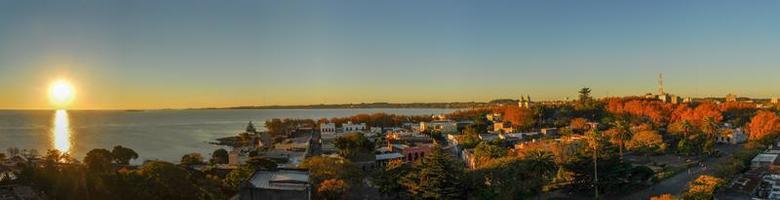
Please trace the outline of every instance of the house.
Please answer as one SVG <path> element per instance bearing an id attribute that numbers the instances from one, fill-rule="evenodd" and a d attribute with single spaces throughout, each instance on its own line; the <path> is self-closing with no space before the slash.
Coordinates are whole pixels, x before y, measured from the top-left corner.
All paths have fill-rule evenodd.
<path id="1" fill-rule="evenodd" d="M 540 133 L 546 136 L 557 136 L 559 132 L 557 128 L 542 128 Z"/>
<path id="2" fill-rule="evenodd" d="M 493 127 L 493 132 L 504 133 L 509 133 L 514 132 L 511 122 L 505 121 L 503 122 L 494 122 Z"/>
<path id="3" fill-rule="evenodd" d="M 320 126 L 320 133 L 323 134 L 335 134 L 336 132 L 336 124 L 334 123 L 321 123 Z"/>
<path id="4" fill-rule="evenodd" d="M 424 157 L 425 155 L 430 153 L 432 148 L 432 145 L 428 144 L 423 144 L 412 146 L 404 144 L 394 144 L 390 145 L 392 151 L 395 152 L 401 153 L 404 157 L 406 162 L 413 162 L 418 160 Z"/>
<path id="5" fill-rule="evenodd" d="M 376 161 L 376 166 L 383 167 L 387 166 L 389 162 L 397 160 L 402 161 L 404 160 L 404 155 L 400 153 L 395 152 L 391 152 L 389 153 L 384 153 L 376 154 L 375 163 Z"/>
<path id="6" fill-rule="evenodd" d="M 304 169 L 289 169 L 281 168 L 276 170 L 256 170 L 253 174 L 246 182 L 241 185 L 239 195 L 239 200 L 310 200 L 311 198 L 312 189 L 308 170 Z"/>
<path id="7" fill-rule="evenodd" d="M 429 130 L 437 131 L 443 133 L 452 133 L 457 132 L 457 124 L 455 121 L 449 120 L 436 120 L 438 121 L 424 122 L 420 122 L 419 126 L 419 130 L 422 132 Z"/>
<path id="8" fill-rule="evenodd" d="M 499 113 L 490 113 L 492 114 L 487 114 L 486 117 L 487 120 L 493 122 L 498 122 L 503 121 L 502 119 L 502 115 Z"/>
<path id="9" fill-rule="evenodd" d="M 344 124 L 342 124 L 342 128 L 343 132 L 347 133 L 348 132 L 362 132 L 367 130 L 367 126 L 366 123 L 354 124 L 351 121 Z"/>
<path id="10" fill-rule="evenodd" d="M 780 155 L 780 150 L 768 150 L 755 156 L 751 161 L 751 168 L 755 169 L 758 168 L 772 168 L 779 164 L 778 159 L 778 155 Z"/>
<path id="11" fill-rule="evenodd" d="M 721 134 L 716 137 L 716 141 L 717 143 L 730 144 L 738 144 L 743 143 L 747 141 L 748 137 L 741 128 L 737 128 L 733 129 L 725 129 Z"/>
<path id="12" fill-rule="evenodd" d="M 501 139 L 499 134 L 479 134 L 478 138 L 479 137 L 482 141 L 490 142 L 495 141 Z"/>

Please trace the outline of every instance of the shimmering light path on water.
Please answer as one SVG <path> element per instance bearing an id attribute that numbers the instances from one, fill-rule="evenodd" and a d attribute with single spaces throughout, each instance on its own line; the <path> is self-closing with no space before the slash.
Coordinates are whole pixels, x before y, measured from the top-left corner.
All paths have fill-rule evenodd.
<path id="1" fill-rule="evenodd" d="M 51 149 L 56 149 L 63 153 L 68 153 L 72 142 L 71 139 L 71 134 L 68 112 L 65 110 L 56 110 L 54 116 L 51 132 L 52 134 L 52 144 Z"/>

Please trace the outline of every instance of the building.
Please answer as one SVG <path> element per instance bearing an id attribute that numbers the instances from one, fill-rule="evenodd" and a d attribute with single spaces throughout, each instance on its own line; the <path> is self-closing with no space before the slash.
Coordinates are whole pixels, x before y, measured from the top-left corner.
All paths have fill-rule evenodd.
<path id="1" fill-rule="evenodd" d="M 420 122 L 419 127 L 419 131 L 423 132 L 426 131 L 430 130 L 437 131 L 443 133 L 452 133 L 457 132 L 457 124 L 455 121 L 449 120 L 436 120 L 438 121 L 424 122 Z"/>
<path id="2" fill-rule="evenodd" d="M 532 104 L 531 98 L 530 96 L 526 96 L 526 97 L 521 96 L 519 101 L 518 102 L 518 106 L 522 108 L 530 108 L 530 107 Z"/>
<path id="3" fill-rule="evenodd" d="M 486 117 L 487 120 L 493 122 L 498 122 L 503 121 L 502 119 L 502 115 L 499 113 L 494 113 L 490 114 L 487 114 Z"/>
<path id="4" fill-rule="evenodd" d="M 323 134 L 335 134 L 336 132 L 336 124 L 334 123 L 321 123 L 320 126 L 320 133 Z"/>
<path id="5" fill-rule="evenodd" d="M 733 94 L 729 93 L 725 98 L 725 101 L 728 102 L 736 102 L 737 100 L 737 96 Z"/>
<path id="6" fill-rule="evenodd" d="M 403 144 L 392 144 L 391 146 L 390 144 L 391 150 L 391 151 L 401 153 L 404 157 L 406 162 L 413 162 L 418 160 L 424 157 L 425 155 L 430 153 L 432 149 L 432 146 L 428 144 L 424 144 L 412 146 Z"/>
<path id="7" fill-rule="evenodd" d="M 770 103 L 774 104 L 778 104 L 778 98 L 776 97 L 772 97 L 770 101 Z"/>
<path id="8" fill-rule="evenodd" d="M 560 133 L 559 132 L 557 128 L 542 128 L 540 133 L 546 136 L 556 136 Z"/>
<path id="9" fill-rule="evenodd" d="M 309 175 L 309 171 L 304 169 L 285 169 L 281 168 L 276 170 L 259 170 L 254 172 L 250 179 L 241 185 L 239 196 L 239 200 L 310 200 L 312 188 L 311 187 Z"/>
<path id="10" fill-rule="evenodd" d="M 346 124 L 342 124 L 343 133 L 344 132 L 362 132 L 367 130 L 367 128 L 366 123 L 354 124 L 351 122 L 347 122 Z"/>
<path id="11" fill-rule="evenodd" d="M 735 129 L 726 128 L 720 135 L 716 137 L 716 141 L 717 143 L 730 144 L 739 144 L 747 141 L 748 137 L 741 128 L 733 128 Z"/>
<path id="12" fill-rule="evenodd" d="M 778 164 L 778 153 L 774 153 L 764 152 L 766 153 L 761 153 L 755 156 L 751 161 L 751 168 L 755 169 L 758 168 L 770 168 Z"/>
<path id="13" fill-rule="evenodd" d="M 514 132 L 511 122 L 506 121 L 504 122 L 494 122 L 493 127 L 493 132 L 502 133 L 510 133 Z"/>
<path id="14" fill-rule="evenodd" d="M 381 167 L 386 167 L 388 163 L 392 161 L 399 160 L 401 161 L 404 160 L 404 155 L 400 153 L 395 152 L 392 152 L 388 153 L 384 153 L 376 154 L 376 166 Z"/>

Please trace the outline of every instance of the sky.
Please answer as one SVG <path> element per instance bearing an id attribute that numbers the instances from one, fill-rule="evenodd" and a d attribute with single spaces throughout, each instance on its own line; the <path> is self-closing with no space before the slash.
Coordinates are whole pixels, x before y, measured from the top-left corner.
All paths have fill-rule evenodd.
<path id="1" fill-rule="evenodd" d="M 485 101 L 529 95 L 536 100 L 574 98 L 579 88 L 590 87 L 595 96 L 639 95 L 656 91 L 658 74 L 663 72 L 666 91 L 684 97 L 724 96 L 729 93 L 753 97 L 779 97 L 780 51 L 780 1 L 560 1 L 554 0 L 520 1 L 399 0 L 311 1 L 284 0 L 218 1 L 183 0 L 151 1 L 76 0 L 70 1 L 0 0 L 0 109 L 45 109 L 50 107 L 46 92 L 48 85 L 55 80 L 66 79 L 75 84 L 77 96 L 71 107 L 83 109 L 129 109 L 318 104 L 376 102 L 424 102 Z"/>

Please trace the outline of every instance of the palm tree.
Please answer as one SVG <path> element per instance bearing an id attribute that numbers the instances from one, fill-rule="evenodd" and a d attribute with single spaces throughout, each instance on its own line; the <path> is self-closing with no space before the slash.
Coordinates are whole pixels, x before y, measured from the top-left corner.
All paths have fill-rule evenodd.
<path id="1" fill-rule="evenodd" d="M 621 162 L 623 162 L 623 150 L 625 145 L 624 145 L 626 140 L 630 140 L 633 135 L 633 134 L 631 130 L 630 124 L 627 120 L 623 119 L 619 119 L 615 121 L 614 127 L 614 131 L 615 137 L 618 141 L 619 149 L 619 153 Z"/>
<path id="2" fill-rule="evenodd" d="M 592 129 L 590 133 L 586 135 L 589 147 L 593 149 L 593 153 L 594 181 L 593 183 L 595 195 L 595 199 L 599 199 L 598 180 L 598 168 L 597 166 L 598 152 L 601 147 L 600 146 L 601 140 L 603 139 L 601 133 L 596 129 Z"/>
<path id="3" fill-rule="evenodd" d="M 527 165 L 527 167 L 531 173 L 536 174 L 542 175 L 542 179 L 546 181 L 551 177 L 557 172 L 557 166 L 554 160 L 553 154 L 548 151 L 535 150 L 528 153 L 525 158 Z M 537 193 L 541 193 L 542 186 L 537 192 Z M 541 197 L 538 194 L 537 197 Z"/>
<path id="4" fill-rule="evenodd" d="M 535 150 L 526 154 L 526 159 L 528 163 L 528 167 L 532 172 L 536 174 L 540 174 L 546 177 L 552 176 L 557 170 L 557 166 L 554 160 L 553 154 L 548 151 L 539 150 Z"/>

